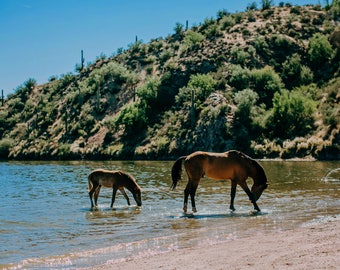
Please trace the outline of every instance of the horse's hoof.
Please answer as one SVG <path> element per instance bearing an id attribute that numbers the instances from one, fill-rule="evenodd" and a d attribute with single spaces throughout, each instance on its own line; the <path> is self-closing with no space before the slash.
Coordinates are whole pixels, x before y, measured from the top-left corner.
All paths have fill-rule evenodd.
<path id="1" fill-rule="evenodd" d="M 197 211 L 195 207 L 193 207 L 192 210 L 195 214 Z"/>

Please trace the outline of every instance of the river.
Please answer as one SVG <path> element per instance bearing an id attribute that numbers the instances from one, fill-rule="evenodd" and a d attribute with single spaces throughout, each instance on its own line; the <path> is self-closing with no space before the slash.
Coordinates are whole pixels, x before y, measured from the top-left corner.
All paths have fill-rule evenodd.
<path id="1" fill-rule="evenodd" d="M 184 215 L 182 211 L 183 201 L 183 192 L 186 181 L 186 174 L 175 191 L 170 191 L 171 179 L 170 173 L 173 162 L 163 161 L 112 161 L 44 162 L 0 162 L 1 203 L 0 214 L 0 269 L 68 269 L 89 268 L 135 257 L 161 253 L 192 246 L 208 245 L 266 231 L 281 231 L 324 221 L 340 214 L 340 162 L 296 161 L 259 161 L 264 168 L 270 185 L 260 198 L 258 204 L 262 211 L 255 214 L 246 194 L 238 186 L 235 202 L 236 212 L 229 212 L 230 188 L 230 180 L 216 181 L 206 178 L 201 179 L 196 196 L 196 204 L 198 212 L 193 215 Z M 111 190 L 102 188 L 98 201 L 99 205 L 97 210 L 91 210 L 87 187 L 87 175 L 96 168 L 120 169 L 133 175 L 142 189 L 143 204 L 141 208 L 137 207 L 132 195 L 128 192 L 132 205 L 128 207 L 122 194 L 118 193 L 113 209 L 110 208 Z M 249 179 L 249 186 L 253 181 Z"/>

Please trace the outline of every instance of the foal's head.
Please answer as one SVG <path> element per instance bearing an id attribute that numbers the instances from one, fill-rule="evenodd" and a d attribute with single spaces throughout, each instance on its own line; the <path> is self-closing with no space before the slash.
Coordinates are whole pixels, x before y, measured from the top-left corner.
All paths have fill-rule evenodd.
<path id="1" fill-rule="evenodd" d="M 140 187 L 137 183 L 136 181 L 131 175 L 127 174 L 126 173 L 126 177 L 125 186 L 132 194 L 137 204 L 137 206 L 142 206 L 142 202 L 141 193 L 142 191 Z"/>
<path id="2" fill-rule="evenodd" d="M 137 204 L 137 206 L 142 206 L 141 190 L 139 187 L 140 186 L 136 186 L 133 190 L 133 192 L 132 193 L 135 200 Z"/>

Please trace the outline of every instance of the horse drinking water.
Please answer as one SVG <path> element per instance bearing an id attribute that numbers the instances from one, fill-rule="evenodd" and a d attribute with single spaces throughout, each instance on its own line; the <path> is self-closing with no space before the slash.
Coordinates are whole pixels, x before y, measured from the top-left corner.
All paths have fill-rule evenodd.
<path id="1" fill-rule="evenodd" d="M 102 186 L 112 188 L 112 194 L 111 209 L 114 203 L 117 190 L 121 191 L 127 201 L 128 205 L 130 205 L 129 197 L 127 195 L 124 188 L 128 189 L 132 193 L 135 200 L 138 206 L 142 206 L 141 193 L 141 189 L 136 182 L 134 178 L 130 175 L 126 173 L 119 170 L 113 171 L 99 169 L 91 172 L 88 178 L 88 184 L 89 194 L 91 202 L 91 207 L 97 206 L 97 202 L 100 190 Z M 92 199 L 94 196 L 94 205 Z"/>
<path id="2" fill-rule="evenodd" d="M 182 156 L 176 160 L 172 168 L 172 178 L 173 182 L 171 188 L 173 190 L 181 178 L 182 160 L 184 160 L 184 166 L 188 177 L 188 181 L 184 193 L 184 204 L 183 211 L 187 211 L 188 196 L 191 196 L 192 211 L 196 213 L 195 195 L 200 179 L 204 176 L 217 180 L 231 180 L 231 192 L 230 209 L 234 212 L 234 200 L 236 193 L 237 184 L 241 186 L 246 193 L 253 204 L 256 211 L 261 211 L 256 202 L 268 185 L 266 176 L 263 167 L 257 162 L 243 153 L 235 150 L 231 150 L 225 153 L 195 152 L 187 156 Z M 254 183 L 250 191 L 246 182 L 248 177 L 252 177 Z"/>

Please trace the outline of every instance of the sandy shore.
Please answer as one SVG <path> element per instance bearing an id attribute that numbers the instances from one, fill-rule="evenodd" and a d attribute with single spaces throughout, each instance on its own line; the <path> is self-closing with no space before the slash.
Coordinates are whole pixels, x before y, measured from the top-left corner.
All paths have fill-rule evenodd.
<path id="1" fill-rule="evenodd" d="M 340 218 L 334 218 L 324 223 L 282 232 L 272 233 L 265 233 L 259 234 L 249 237 L 231 240 L 227 242 L 204 247 L 196 247 L 172 251 L 167 253 L 135 259 L 98 267 L 97 269 L 146 269 L 211 269 L 306 269 L 340 269 Z"/>

